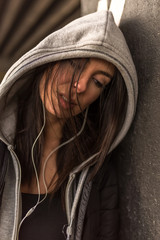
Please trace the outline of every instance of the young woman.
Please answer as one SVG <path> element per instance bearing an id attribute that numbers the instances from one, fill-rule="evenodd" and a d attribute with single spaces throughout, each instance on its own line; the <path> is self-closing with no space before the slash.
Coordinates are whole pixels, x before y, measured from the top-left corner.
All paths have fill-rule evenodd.
<path id="1" fill-rule="evenodd" d="M 102 11 L 85 16 L 74 21 L 58 31 L 50 35 L 13 65 L 4 78 L 0 87 L 0 143 L 1 179 L 0 183 L 1 197 L 0 220 L 0 238 L 4 240 L 27 239 L 33 240 L 40 239 L 72 239 L 79 240 L 118 239 L 118 202 L 116 176 L 110 156 L 112 151 L 116 147 L 126 134 L 133 119 L 136 107 L 137 93 L 137 80 L 135 68 L 123 35 L 114 22 L 111 12 Z"/>

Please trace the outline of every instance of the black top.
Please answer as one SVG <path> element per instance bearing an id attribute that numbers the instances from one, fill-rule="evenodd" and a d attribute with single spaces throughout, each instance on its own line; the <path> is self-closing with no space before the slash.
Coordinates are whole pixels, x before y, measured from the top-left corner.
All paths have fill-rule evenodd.
<path id="1" fill-rule="evenodd" d="M 64 240 L 65 238 L 63 231 L 67 223 L 67 218 L 64 210 L 62 206 L 60 194 L 56 193 L 52 199 L 50 195 L 47 196 L 47 197 L 43 202 L 39 204 L 32 214 L 25 219 L 20 229 L 19 240 L 43 240 L 41 239 L 50 240 Z M 32 194 L 22 193 L 22 218 L 25 216 L 29 209 L 33 207 L 36 204 L 38 196 L 37 194 Z M 41 200 L 44 196 L 45 195 L 41 195 Z"/>

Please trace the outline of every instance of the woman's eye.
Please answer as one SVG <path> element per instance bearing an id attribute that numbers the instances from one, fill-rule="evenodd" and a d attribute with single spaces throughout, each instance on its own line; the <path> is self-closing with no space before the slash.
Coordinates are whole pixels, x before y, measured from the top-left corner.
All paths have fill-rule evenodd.
<path id="1" fill-rule="evenodd" d="M 92 79 L 97 87 L 99 88 L 103 88 L 104 86 L 102 83 L 95 78 L 92 77 Z"/>

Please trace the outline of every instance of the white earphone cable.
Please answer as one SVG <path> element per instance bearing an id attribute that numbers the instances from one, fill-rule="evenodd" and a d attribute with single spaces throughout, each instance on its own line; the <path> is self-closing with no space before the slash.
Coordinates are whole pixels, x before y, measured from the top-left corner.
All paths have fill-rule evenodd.
<path id="1" fill-rule="evenodd" d="M 44 129 L 46 123 L 45 108 L 43 103 L 42 102 L 43 112 L 43 116 L 44 120 L 43 125 L 41 129 L 32 146 L 31 153 L 32 163 L 33 165 L 36 178 L 37 185 L 38 195 L 37 203 L 29 210 L 21 221 L 18 228 L 17 240 L 18 240 L 19 232 L 22 224 L 27 217 L 33 213 L 33 212 L 39 204 L 43 202 L 46 198 L 48 193 L 47 187 L 45 179 L 45 171 L 47 162 L 51 156 L 52 154 L 65 145 L 71 142 L 72 141 L 81 134 L 85 126 L 88 112 L 89 107 L 86 109 L 83 123 L 81 128 L 79 132 L 74 136 L 68 140 L 61 144 L 56 148 L 51 151 L 47 157 L 44 163 L 43 168 L 43 182 L 45 189 L 45 196 L 40 201 L 40 187 L 38 174 L 35 163 L 34 158 L 34 148 L 38 139 L 42 133 Z"/>
<path id="2" fill-rule="evenodd" d="M 34 155 L 33 153 L 35 145 L 38 139 L 42 133 L 44 129 L 46 121 L 45 112 L 44 104 L 42 102 L 43 114 L 43 119 L 44 119 L 42 128 L 41 129 L 32 146 L 31 153 L 32 164 L 33 164 L 35 175 L 37 184 L 38 196 L 37 203 L 31 208 L 29 210 L 23 218 L 20 223 L 18 229 L 17 240 L 18 240 L 19 232 L 22 224 L 27 217 L 32 214 L 35 209 L 38 205 L 40 201 L 40 187 L 38 175 L 36 167 L 34 160 Z"/>
<path id="3" fill-rule="evenodd" d="M 85 126 L 88 112 L 89 107 L 88 107 L 85 112 L 85 115 L 83 123 L 81 128 L 79 132 L 74 136 L 68 140 L 61 144 L 50 152 L 50 153 L 47 157 L 44 163 L 43 170 L 43 181 L 45 188 L 46 190 L 47 188 L 45 180 L 45 173 L 46 165 L 48 160 L 54 152 L 55 152 L 65 145 L 71 142 L 72 141 L 81 134 Z"/>

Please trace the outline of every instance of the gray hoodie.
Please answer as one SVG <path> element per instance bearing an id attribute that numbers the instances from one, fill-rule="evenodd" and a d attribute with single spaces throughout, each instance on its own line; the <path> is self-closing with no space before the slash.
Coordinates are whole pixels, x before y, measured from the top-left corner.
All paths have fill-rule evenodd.
<path id="1" fill-rule="evenodd" d="M 17 107 L 16 100 L 16 92 L 20 90 L 21 86 L 24 82 L 17 81 L 26 72 L 36 67 L 46 63 L 69 58 L 82 58 L 89 57 L 100 58 L 112 63 L 118 68 L 125 82 L 128 93 L 128 104 L 127 111 L 124 123 L 120 131 L 111 147 L 110 152 L 114 149 L 125 136 L 129 128 L 134 116 L 136 107 L 138 86 L 137 85 L 137 78 L 135 68 L 126 42 L 122 33 L 115 23 L 111 12 L 104 11 L 100 11 L 80 18 L 70 23 L 61 29 L 49 35 L 35 47 L 19 59 L 9 70 L 6 74 L 0 86 L 0 139 L 7 145 L 12 157 L 9 163 L 5 181 L 5 187 L 2 202 L 2 207 L 0 211 L 0 239 L 7 240 L 15 240 L 16 238 L 18 225 L 21 217 L 21 200 L 20 189 L 21 171 L 19 162 L 14 152 L 13 141 L 15 132 Z M 66 204 L 68 223 L 68 237 L 72 232 L 72 224 L 74 217 L 75 211 L 88 170 L 88 168 L 84 168 L 85 162 L 71 172 L 66 191 Z M 74 199 L 71 199 L 71 192 L 73 185 L 73 180 L 77 172 L 81 171 L 80 181 Z M 7 97 L 7 104 L 5 100 L 7 93 L 14 83 L 14 86 Z M 3 111 L 4 104 L 8 107 Z M 85 161 L 90 161 L 90 158 Z"/>

